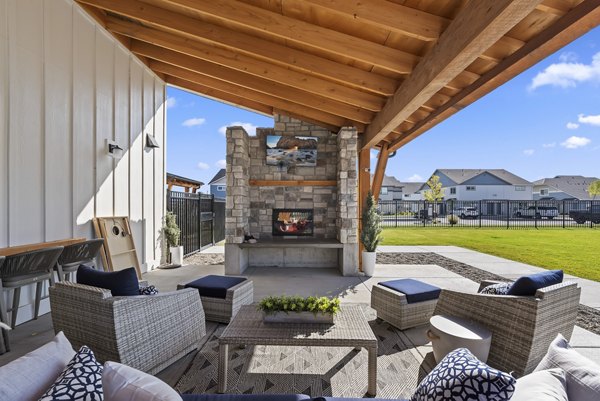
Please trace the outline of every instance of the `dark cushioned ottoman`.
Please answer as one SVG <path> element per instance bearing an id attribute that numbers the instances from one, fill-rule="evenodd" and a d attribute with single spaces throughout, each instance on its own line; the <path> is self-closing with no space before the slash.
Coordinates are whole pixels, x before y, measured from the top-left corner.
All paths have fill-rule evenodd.
<path id="1" fill-rule="evenodd" d="M 207 320 L 225 323 L 229 323 L 231 319 L 239 310 L 242 305 L 253 303 L 253 282 L 245 277 L 209 275 L 190 282 L 178 284 L 178 289 L 189 288 L 194 288 L 198 290 L 200 295 L 205 314 Z"/>
<path id="2" fill-rule="evenodd" d="M 381 282 L 373 286 L 371 294 L 371 307 L 377 311 L 377 317 L 385 321 L 402 330 L 428 323 L 428 322 L 434 311 L 441 289 L 437 287 L 418 280 L 410 279 L 396 280 Z"/>

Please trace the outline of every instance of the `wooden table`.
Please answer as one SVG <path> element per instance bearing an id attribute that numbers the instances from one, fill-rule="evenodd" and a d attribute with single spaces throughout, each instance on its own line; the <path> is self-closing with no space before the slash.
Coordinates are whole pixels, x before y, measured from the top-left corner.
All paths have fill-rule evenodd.
<path id="1" fill-rule="evenodd" d="M 366 348 L 368 352 L 368 395 L 376 396 L 377 362 L 377 339 L 364 315 L 360 306 L 342 306 L 340 310 L 335 316 L 333 325 L 298 323 L 264 323 L 262 312 L 258 311 L 255 305 L 244 305 L 239 311 L 221 335 L 219 342 L 218 393 L 224 393 L 227 387 L 228 353 L 228 345 L 262 345 L 343 347 Z"/>
<path id="2" fill-rule="evenodd" d="M 51 247 L 60 246 L 67 246 L 86 241 L 86 238 L 73 238 L 69 239 L 65 239 L 47 242 L 30 244 L 10 247 L 4 248 L 0 248 L 0 256 L 8 256 L 30 251 L 42 249 Z"/>

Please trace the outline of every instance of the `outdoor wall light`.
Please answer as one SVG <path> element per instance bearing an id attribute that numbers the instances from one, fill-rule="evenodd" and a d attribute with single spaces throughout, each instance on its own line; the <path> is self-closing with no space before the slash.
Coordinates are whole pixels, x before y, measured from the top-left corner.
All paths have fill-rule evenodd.
<path id="1" fill-rule="evenodd" d="M 107 139 L 106 141 L 107 145 L 107 152 L 109 157 L 113 157 L 114 158 L 119 159 L 122 157 L 123 153 L 123 148 L 122 148 L 115 142 L 111 140 Z"/>
<path id="2" fill-rule="evenodd" d="M 150 134 L 146 134 L 146 147 L 151 148 L 158 148 L 160 147 L 158 142 L 154 136 Z"/>

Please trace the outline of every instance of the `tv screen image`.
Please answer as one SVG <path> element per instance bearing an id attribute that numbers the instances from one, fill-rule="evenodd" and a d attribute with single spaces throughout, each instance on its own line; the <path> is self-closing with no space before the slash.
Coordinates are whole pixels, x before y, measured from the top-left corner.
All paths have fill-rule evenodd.
<path id="1" fill-rule="evenodd" d="M 273 209 L 273 227 L 272 234 L 275 236 L 312 236 L 313 232 L 313 209 Z"/>
<path id="2" fill-rule="evenodd" d="M 277 136 L 271 135 L 266 137 L 267 157 L 266 165 L 275 166 L 301 166 L 314 167 L 317 163 L 317 138 L 310 137 L 290 136 Z"/>

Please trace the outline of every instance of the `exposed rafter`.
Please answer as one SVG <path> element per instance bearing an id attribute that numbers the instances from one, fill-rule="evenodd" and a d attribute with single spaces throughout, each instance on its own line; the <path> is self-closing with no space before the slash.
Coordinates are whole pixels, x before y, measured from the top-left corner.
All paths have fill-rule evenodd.
<path id="1" fill-rule="evenodd" d="M 453 79 L 481 54 L 532 11 L 541 0 L 480 0 L 470 3 L 458 15 L 444 32 L 436 44 L 421 61 L 408 79 L 404 81 L 396 93 L 389 99 L 384 108 L 374 119 L 365 132 L 363 146 L 372 147 L 385 137 L 445 85 Z"/>
<path id="2" fill-rule="evenodd" d="M 216 0 L 199 2 L 195 0 L 167 0 L 168 2 L 186 7 L 194 11 L 239 24 L 252 29 L 294 42 L 313 47 L 319 50 L 371 64 L 398 73 L 410 73 L 419 60 L 418 56 L 330 29 L 295 19 L 235 0 Z"/>
<path id="3" fill-rule="evenodd" d="M 495 67 L 472 84 L 466 87 L 449 101 L 426 118 L 422 120 L 410 130 L 405 131 L 401 137 L 392 143 L 390 147 L 391 151 L 397 150 L 429 129 L 436 124 L 452 115 L 487 93 L 503 84 L 520 72 L 532 66 L 548 55 L 558 50 L 598 25 L 600 18 L 600 0 L 583 2 L 517 51 L 505 59 Z"/>

